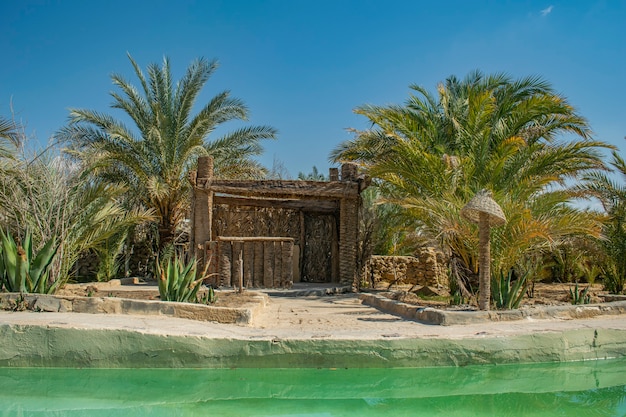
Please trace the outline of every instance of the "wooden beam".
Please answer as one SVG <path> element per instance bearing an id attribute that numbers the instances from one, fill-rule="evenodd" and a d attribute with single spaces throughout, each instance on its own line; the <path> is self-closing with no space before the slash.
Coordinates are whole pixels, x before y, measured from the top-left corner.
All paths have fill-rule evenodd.
<path id="1" fill-rule="evenodd" d="M 203 186 L 199 185 L 199 187 L 216 193 L 220 193 L 250 197 L 269 197 L 289 199 L 324 199 L 357 198 L 359 194 L 359 182 L 353 181 L 319 182 L 315 181 L 279 180 L 217 180 L 215 179 Z"/>
<path id="2" fill-rule="evenodd" d="M 249 241 L 256 242 L 275 242 L 294 241 L 294 239 L 289 237 L 241 237 L 219 236 L 215 239 L 220 242 L 245 242 Z"/>
<path id="3" fill-rule="evenodd" d="M 266 207 L 282 208 L 300 210 L 310 212 L 314 212 L 331 213 L 339 210 L 339 200 L 320 200 L 298 199 L 268 199 L 249 197 L 242 197 L 218 195 L 213 195 L 213 204 L 223 204 L 233 206 Z"/>

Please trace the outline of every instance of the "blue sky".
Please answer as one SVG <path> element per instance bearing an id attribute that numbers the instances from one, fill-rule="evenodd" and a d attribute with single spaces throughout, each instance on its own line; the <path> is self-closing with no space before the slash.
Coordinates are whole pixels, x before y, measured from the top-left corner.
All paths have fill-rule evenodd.
<path id="1" fill-rule="evenodd" d="M 118 73 L 135 82 L 127 51 L 143 67 L 169 56 L 175 78 L 179 78 L 192 60 L 198 57 L 216 58 L 221 64 L 198 100 L 203 103 L 222 90 L 229 90 L 249 106 L 251 124 L 273 126 L 279 130 L 278 140 L 265 143 L 266 152 L 259 160 L 269 168 L 278 159 L 292 176 L 310 171 L 313 165 L 327 173 L 329 152 L 342 141 L 352 138 L 347 128 L 365 128 L 365 120 L 351 111 L 360 104 L 400 104 L 407 98 L 410 84 L 419 84 L 434 92 L 437 83 L 452 75 L 463 77 L 475 68 L 487 73 L 504 71 L 515 77 L 539 75 L 551 82 L 590 122 L 596 137 L 626 150 L 626 1 L 408 1 L 298 0 L 250 1 L 237 0 L 119 1 L 17 1 L 0 2 L 0 115 L 9 116 L 12 106 L 17 118 L 26 124 L 26 133 L 44 145 L 67 120 L 69 107 L 87 108 L 122 117 L 118 110 L 110 109 L 111 73 Z M 226 123 L 224 130 L 237 127 Z"/>

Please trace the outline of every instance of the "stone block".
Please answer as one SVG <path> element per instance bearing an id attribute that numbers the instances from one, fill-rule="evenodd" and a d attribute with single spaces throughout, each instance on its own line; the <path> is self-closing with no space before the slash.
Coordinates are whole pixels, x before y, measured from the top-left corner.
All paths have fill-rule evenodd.
<path id="1" fill-rule="evenodd" d="M 32 307 L 34 311 L 55 312 L 63 312 L 68 311 L 62 303 L 63 299 L 51 296 L 42 295 L 35 297 L 35 299 Z"/>

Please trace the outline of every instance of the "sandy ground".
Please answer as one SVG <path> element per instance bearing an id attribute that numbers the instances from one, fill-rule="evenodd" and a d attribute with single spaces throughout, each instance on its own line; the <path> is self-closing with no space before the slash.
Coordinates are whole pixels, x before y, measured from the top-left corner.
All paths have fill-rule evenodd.
<path id="1" fill-rule="evenodd" d="M 523 320 L 511 322 L 495 322 L 458 326 L 444 326 L 426 325 L 387 314 L 361 303 L 356 294 L 328 296 L 291 297 L 271 295 L 267 306 L 256 316 L 254 322 L 248 326 L 231 325 L 158 316 L 106 315 L 66 313 L 18 312 L 0 312 L 0 323 L 19 325 L 42 325 L 50 327 L 65 327 L 91 329 L 122 329 L 154 334 L 201 336 L 211 338 L 242 339 L 254 340 L 263 339 L 324 339 L 363 340 L 397 338 L 440 338 L 455 339 L 460 338 L 503 337 L 510 335 L 563 331 L 587 328 L 601 328 L 626 330 L 626 316 L 605 316 L 582 320 Z"/>

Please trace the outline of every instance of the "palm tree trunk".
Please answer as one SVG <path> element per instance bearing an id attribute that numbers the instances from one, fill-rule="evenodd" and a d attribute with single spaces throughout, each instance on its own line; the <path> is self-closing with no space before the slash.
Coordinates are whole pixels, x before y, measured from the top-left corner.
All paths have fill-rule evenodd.
<path id="1" fill-rule="evenodd" d="M 175 238 L 176 225 L 173 225 L 169 219 L 162 219 L 159 225 L 158 231 L 159 235 L 158 240 L 158 250 L 159 254 L 167 247 L 172 244 Z"/>
<path id="2" fill-rule="evenodd" d="M 489 310 L 490 306 L 490 279 L 490 235 L 489 214 L 480 211 L 479 218 L 479 298 L 479 310 Z"/>

